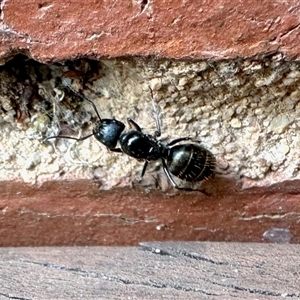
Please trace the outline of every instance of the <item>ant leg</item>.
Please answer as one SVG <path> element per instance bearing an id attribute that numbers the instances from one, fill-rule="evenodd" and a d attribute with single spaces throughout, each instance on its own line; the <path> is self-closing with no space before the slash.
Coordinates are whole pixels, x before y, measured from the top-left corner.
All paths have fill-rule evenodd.
<path id="1" fill-rule="evenodd" d="M 69 136 L 60 135 L 56 136 L 52 136 L 48 137 L 47 138 L 43 140 L 44 142 L 50 139 L 59 138 L 71 139 L 75 140 L 79 142 L 80 141 L 82 141 L 94 135 L 93 133 L 84 137 L 78 138 L 77 138 Z"/>
<path id="2" fill-rule="evenodd" d="M 148 165 L 148 161 L 146 160 L 143 167 L 139 180 L 140 181 L 142 181 L 144 175 Z"/>
<path id="3" fill-rule="evenodd" d="M 127 123 L 128 121 L 129 126 L 134 127 L 137 131 L 142 132 L 141 128 L 140 127 L 137 123 L 130 118 L 127 118 Z"/>
<path id="4" fill-rule="evenodd" d="M 208 195 L 208 194 L 201 190 L 194 189 L 182 187 L 179 187 L 174 180 L 171 175 L 164 160 L 162 159 L 163 168 L 166 175 L 173 186 L 175 188 L 179 190 L 190 191 L 199 191 L 206 195 Z"/>
<path id="5" fill-rule="evenodd" d="M 182 137 L 184 138 L 179 138 L 174 140 L 167 144 L 168 146 L 172 146 L 182 141 L 186 141 L 191 140 L 193 142 L 201 144 L 201 141 L 197 140 L 193 139 L 195 138 L 189 137 Z"/>
<path id="6" fill-rule="evenodd" d="M 175 145 L 176 144 L 182 141 L 186 141 L 191 140 L 193 139 L 190 137 L 182 137 L 184 138 L 179 138 L 174 140 L 167 144 L 169 146 Z"/>
<path id="7" fill-rule="evenodd" d="M 108 148 L 108 150 L 114 152 L 119 153 L 123 153 L 123 151 L 119 148 Z"/>
<path id="8" fill-rule="evenodd" d="M 174 187 L 178 189 L 180 189 L 172 177 L 170 173 L 164 160 L 165 159 L 162 159 L 163 169 L 166 175 L 173 186 Z"/>

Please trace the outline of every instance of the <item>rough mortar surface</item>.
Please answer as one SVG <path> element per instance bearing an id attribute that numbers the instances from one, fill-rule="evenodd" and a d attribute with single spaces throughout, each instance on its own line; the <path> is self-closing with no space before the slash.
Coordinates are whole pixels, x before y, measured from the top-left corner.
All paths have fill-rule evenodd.
<path id="1" fill-rule="evenodd" d="M 79 137 L 90 134 L 97 120 L 96 114 L 90 104 L 66 87 L 68 85 L 95 103 L 102 118 L 115 118 L 125 123 L 127 128 L 127 117 L 133 118 L 147 133 L 153 134 L 156 128 L 153 116 L 153 101 L 157 107 L 162 125 L 162 135 L 161 140 L 167 142 L 179 137 L 190 136 L 198 140 L 217 157 L 218 175 L 231 176 L 241 181 L 244 187 L 263 185 L 300 178 L 299 152 L 300 142 L 300 94 L 299 89 L 300 65 L 298 61 L 286 59 L 279 53 L 268 56 L 245 59 L 226 60 L 215 62 L 205 61 L 193 62 L 156 60 L 139 58 L 97 61 L 84 59 L 45 65 L 19 55 L 0 68 L 0 120 L 1 126 L 0 144 L 0 180 L 22 180 L 29 183 L 38 184 L 50 179 L 80 179 L 87 178 L 96 179 L 102 189 L 130 185 L 133 179 L 137 179 L 143 164 L 125 155 L 110 152 L 92 137 L 81 142 L 64 139 L 55 139 L 43 142 L 46 137 L 61 134 Z M 143 184 L 164 186 L 167 182 L 158 162 L 149 167 Z M 154 91 L 152 100 L 149 86 Z"/>

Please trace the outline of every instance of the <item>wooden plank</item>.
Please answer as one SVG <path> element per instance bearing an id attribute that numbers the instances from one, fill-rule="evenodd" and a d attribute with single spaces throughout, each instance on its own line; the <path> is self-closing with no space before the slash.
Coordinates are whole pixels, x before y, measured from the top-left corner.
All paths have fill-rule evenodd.
<path id="1" fill-rule="evenodd" d="M 0 263 L 1 272 L 0 279 L 0 299 L 163 299 L 260 299 L 299 298 L 300 277 L 299 273 L 300 265 L 300 245 L 264 244 L 195 242 L 168 242 L 166 243 L 144 243 L 137 247 L 82 247 L 0 248 L 0 254 L 1 258 Z"/>

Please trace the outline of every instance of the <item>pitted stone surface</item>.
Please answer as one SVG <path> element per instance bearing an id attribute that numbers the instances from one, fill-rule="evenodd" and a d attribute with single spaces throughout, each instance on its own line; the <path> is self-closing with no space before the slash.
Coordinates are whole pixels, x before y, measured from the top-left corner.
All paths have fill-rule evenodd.
<path id="1" fill-rule="evenodd" d="M 179 0 L 171 1 L 150 0 L 146 1 L 88 1 L 83 6 L 81 1 L 53 1 L 42 2 L 38 0 L 25 1 L 17 0 L 2 1 L 1 8 L 1 35 L 0 56 L 8 57 L 16 52 L 21 51 L 40 61 L 49 61 L 73 58 L 80 56 L 101 57 L 120 57 L 137 55 L 144 56 L 152 56 L 164 58 L 213 58 L 217 59 L 252 56 L 261 53 L 280 51 L 289 56 L 298 56 L 300 47 L 298 42 L 300 30 L 299 23 L 299 4 L 297 0 L 285 1 L 255 1 L 249 0 L 243 1 L 235 0 L 191 1 L 187 2 Z"/>

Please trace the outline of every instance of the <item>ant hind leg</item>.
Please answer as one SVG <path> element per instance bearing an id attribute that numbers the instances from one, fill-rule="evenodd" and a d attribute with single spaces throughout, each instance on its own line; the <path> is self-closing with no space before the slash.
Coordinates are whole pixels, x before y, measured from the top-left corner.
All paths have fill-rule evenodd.
<path id="1" fill-rule="evenodd" d="M 176 183 L 172 177 L 164 160 L 162 158 L 163 169 L 167 177 L 171 183 L 173 187 L 179 190 L 188 191 L 198 191 L 202 193 L 207 196 L 210 196 L 205 191 L 197 189 L 194 189 L 186 187 L 181 187 Z"/>
<path id="2" fill-rule="evenodd" d="M 143 167 L 139 180 L 140 183 L 142 180 L 148 165 L 148 161 L 146 160 Z"/>

